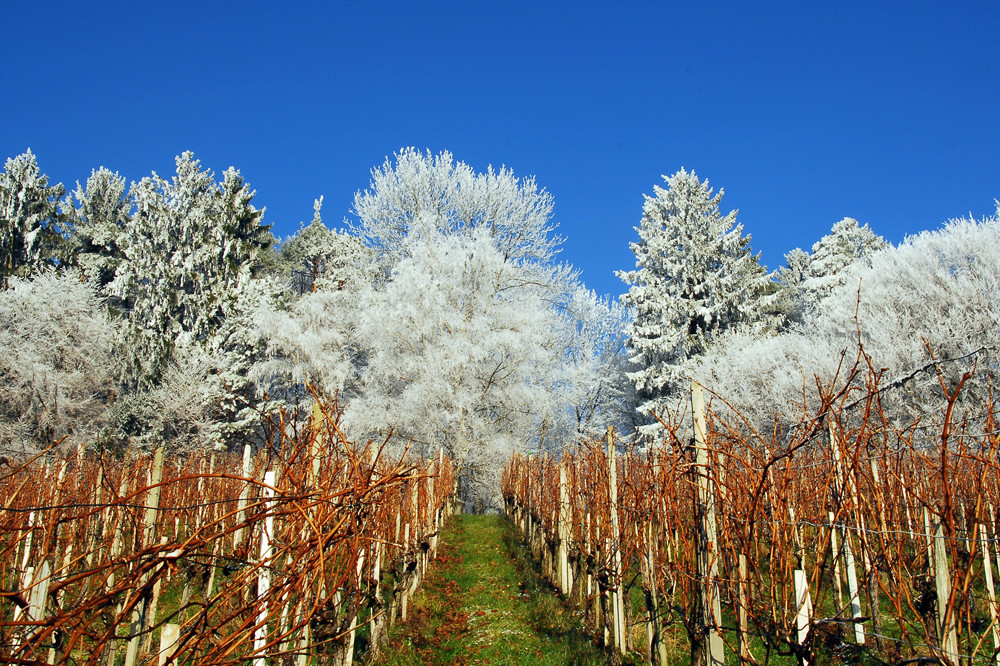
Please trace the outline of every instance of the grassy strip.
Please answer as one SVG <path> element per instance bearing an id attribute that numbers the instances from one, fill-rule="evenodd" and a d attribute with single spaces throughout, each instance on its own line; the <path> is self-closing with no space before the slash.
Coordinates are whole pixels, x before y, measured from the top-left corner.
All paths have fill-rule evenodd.
<path id="1" fill-rule="evenodd" d="M 535 565 L 519 543 L 513 526 L 500 516 L 455 516 L 444 531 L 439 557 L 415 599 L 408 623 L 394 632 L 378 663 L 390 666 L 417 664 L 606 664 L 606 656 L 584 631 L 578 613 L 555 595 L 550 585 L 539 576 Z"/>

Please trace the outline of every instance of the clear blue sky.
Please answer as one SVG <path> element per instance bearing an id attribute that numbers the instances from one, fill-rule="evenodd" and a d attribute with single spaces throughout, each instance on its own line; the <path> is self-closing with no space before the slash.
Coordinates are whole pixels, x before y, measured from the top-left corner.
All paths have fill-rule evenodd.
<path id="1" fill-rule="evenodd" d="M 335 224 L 348 214 L 354 192 L 368 184 L 370 168 L 402 146 L 447 150 L 478 169 L 501 164 L 536 178 L 554 196 L 560 232 L 567 238 L 562 257 L 580 268 L 585 282 L 600 293 L 619 294 L 624 288 L 612 272 L 635 264 L 628 247 L 641 214 L 642 196 L 683 165 L 725 189 L 724 213 L 733 208 L 772 270 L 794 246 L 808 248 L 843 216 L 856 217 L 893 242 L 971 211 L 977 217 L 992 213 L 1000 193 L 1000 2 L 589 3 L 383 2 L 352 3 L 7 3 L 0 22 L 3 63 L 0 67 L 0 158 L 19 154 L 30 146 L 48 176 L 69 186 L 103 164 L 134 181 L 152 172 L 171 175 L 174 155 L 189 149 L 217 173 L 234 164 L 257 191 L 256 203 L 283 237 L 311 218 L 312 199 L 325 194 L 324 220 Z"/>

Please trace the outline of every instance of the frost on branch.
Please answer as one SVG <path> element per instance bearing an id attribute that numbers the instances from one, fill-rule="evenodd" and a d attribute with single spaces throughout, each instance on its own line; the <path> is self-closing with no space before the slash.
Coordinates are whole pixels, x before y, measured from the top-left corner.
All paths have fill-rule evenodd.
<path id="1" fill-rule="evenodd" d="M 501 254 L 484 228 L 470 234 L 446 234 L 430 215 L 417 217 L 419 232 L 409 237 L 404 258 L 399 261 L 384 289 L 368 288 L 359 304 L 358 339 L 364 341 L 365 356 L 360 395 L 349 404 L 344 423 L 354 432 L 387 433 L 390 429 L 428 453 L 440 445 L 465 469 L 466 491 L 483 503 L 496 499 L 496 476 L 508 452 L 522 449 L 544 437 L 546 427 L 557 419 L 559 387 L 563 378 L 563 350 L 557 313 L 551 305 L 552 286 L 565 279 L 562 267 L 548 267 L 548 282 L 526 281 L 524 271 Z"/>
<path id="2" fill-rule="evenodd" d="M 235 169 L 226 170 L 222 182 L 216 185 L 212 171 L 202 171 L 198 162 L 189 151 L 176 159 L 177 175 L 169 182 L 154 173 L 133 186 L 131 194 L 136 209 L 119 236 L 119 247 L 122 257 L 108 291 L 124 304 L 125 325 L 121 344 L 127 351 L 126 384 L 148 388 L 159 382 L 171 360 L 175 344 L 205 343 L 224 321 L 228 309 L 250 277 L 256 258 L 274 242 L 268 227 L 260 224 L 264 211 L 252 207 L 253 193 Z"/>
<path id="3" fill-rule="evenodd" d="M 78 183 L 73 195 L 77 207 L 66 206 L 74 224 L 73 244 L 75 251 L 75 261 L 87 278 L 94 280 L 102 289 L 112 281 L 122 258 L 122 252 L 119 247 L 120 237 L 128 225 L 130 217 L 131 200 L 127 197 L 126 179 L 103 167 L 93 171 L 86 184 L 85 188 Z"/>
<path id="4" fill-rule="evenodd" d="M 322 221 L 320 213 L 323 197 L 314 202 L 314 217 L 309 225 L 303 225 L 295 235 L 283 242 L 280 249 L 282 258 L 289 264 L 293 287 L 297 293 L 302 294 L 314 291 L 325 280 L 335 290 L 348 289 L 375 279 L 376 268 L 373 251 L 366 247 L 361 239 L 348 233 L 331 230 Z"/>
<path id="5" fill-rule="evenodd" d="M 828 296 L 839 286 L 845 283 L 847 268 L 859 262 L 867 265 L 873 255 L 887 247 L 888 243 L 865 225 L 852 218 L 845 218 L 835 224 L 830 232 L 813 245 L 811 255 L 796 247 L 785 256 L 787 266 L 777 271 L 777 278 L 786 291 L 783 297 L 787 302 L 783 307 L 789 320 L 800 321 L 812 311 L 820 301 Z"/>
<path id="6" fill-rule="evenodd" d="M 388 158 L 382 166 L 373 169 L 370 189 L 356 194 L 353 211 L 359 219 L 355 232 L 374 249 L 388 270 L 405 255 L 408 236 L 412 235 L 414 222 L 419 215 L 429 215 L 438 230 L 443 232 L 469 235 L 475 229 L 484 229 L 503 258 L 547 263 L 555 258 L 561 239 L 554 234 L 555 225 L 552 221 L 552 197 L 547 191 L 538 189 L 533 177 L 519 178 L 503 166 L 498 172 L 491 165 L 485 173 L 477 173 L 464 162 L 454 162 L 451 153 L 445 151 L 438 155 L 424 154 L 413 148 L 405 148 L 394 154 L 392 163 Z"/>

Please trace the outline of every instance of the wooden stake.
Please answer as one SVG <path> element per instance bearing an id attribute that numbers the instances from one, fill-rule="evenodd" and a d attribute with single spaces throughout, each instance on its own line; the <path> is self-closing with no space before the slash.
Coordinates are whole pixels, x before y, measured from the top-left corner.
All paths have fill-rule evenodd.
<path id="1" fill-rule="evenodd" d="M 703 388 L 697 382 L 693 382 L 691 388 L 691 398 L 696 450 L 696 469 L 698 476 L 698 498 L 701 539 L 699 557 L 699 575 L 704 583 L 698 588 L 702 599 L 706 637 L 706 666 L 725 666 L 724 645 L 721 633 L 721 602 L 718 587 L 718 561 L 719 557 L 714 490 L 709 468 L 709 455 L 707 443 L 707 424 Z"/>
<path id="2" fill-rule="evenodd" d="M 620 531 L 618 512 L 617 474 L 613 429 L 609 427 L 607 437 L 609 476 L 610 512 L 612 533 L 611 539 L 612 553 L 612 576 L 614 581 L 611 587 L 611 593 L 613 628 L 613 637 L 617 648 L 622 654 L 626 653 L 624 611 L 621 586 L 622 578 L 622 562 Z"/>
<path id="3" fill-rule="evenodd" d="M 749 648 L 748 613 L 749 604 L 748 583 L 748 560 L 746 555 L 742 553 L 739 556 L 739 573 L 738 592 L 739 598 L 738 609 L 740 664 L 755 664 Z"/>
<path id="4" fill-rule="evenodd" d="M 150 601 L 150 606 L 146 620 L 146 630 L 155 625 L 156 612 L 160 595 L 163 576 L 158 576 L 153 585 L 152 595 Z M 142 642 L 142 651 L 147 652 L 151 649 L 152 643 L 152 631 L 149 631 L 145 636 Z M 168 540 L 168 536 L 161 536 L 161 546 L 166 544 Z M 159 568 L 162 569 L 163 565 Z"/>
<path id="5" fill-rule="evenodd" d="M 558 519 L 558 585 L 564 595 L 569 596 L 571 591 L 571 586 L 569 578 L 568 545 L 571 526 L 571 519 L 569 515 L 570 508 L 565 465 L 560 461 L 559 468 L 560 499 Z"/>
<path id="6" fill-rule="evenodd" d="M 250 482 L 244 482 L 237 505 L 237 524 L 242 525 L 246 518 L 246 508 L 250 490 Z M 249 479 L 251 475 L 251 448 L 250 444 L 246 444 L 244 448 L 242 466 L 242 475 L 245 479 Z M 233 547 L 236 551 L 242 543 L 244 535 L 245 528 L 240 527 L 234 532 L 233 543 Z"/>
<path id="7" fill-rule="evenodd" d="M 799 645 L 804 645 L 808 637 L 810 629 L 812 609 L 807 575 L 804 569 L 795 569 L 793 573 L 796 598 L 796 626 L 797 640 Z M 803 660 L 804 664 L 808 665 L 809 661 Z"/>
<path id="8" fill-rule="evenodd" d="M 859 587 L 853 550 L 851 545 L 852 539 L 849 531 L 842 521 L 838 526 L 840 530 L 843 543 L 843 553 L 845 560 L 850 598 L 850 608 L 852 618 L 858 618 L 861 614 Z M 843 503 L 845 483 L 841 460 L 841 454 L 838 440 L 836 436 L 833 420 L 828 415 L 827 419 L 831 449 L 833 454 L 838 481 L 838 500 Z M 854 625 L 855 637 L 857 644 L 861 645 L 865 644 L 865 630 L 863 624 L 855 621 Z"/>
<path id="9" fill-rule="evenodd" d="M 991 619 L 991 628 L 996 654 L 995 661 L 1000 665 L 1000 626 L 998 626 L 998 609 L 994 584 L 993 567 L 991 560 L 989 544 L 991 534 L 985 530 L 984 525 L 979 525 L 979 533 L 983 556 L 984 573 L 988 596 L 988 602 Z"/>
<path id="10" fill-rule="evenodd" d="M 172 651 L 179 641 L 180 633 L 180 625 L 176 624 L 167 624 L 162 627 L 160 638 L 158 657 L 158 666 L 164 666 L 173 661 L 170 657 Z"/>
<path id="11" fill-rule="evenodd" d="M 156 525 L 156 520 L 161 492 L 160 484 L 162 477 L 164 458 L 164 448 L 161 444 L 156 450 L 149 478 L 150 489 L 147 497 L 143 536 L 141 540 L 142 546 L 152 543 Z M 148 621 L 150 602 L 149 596 L 145 596 L 136 607 L 133 614 L 129 641 L 126 654 L 125 666 L 134 666 L 138 656 L 138 652 L 143 638 L 141 632 L 145 630 Z M 142 577 L 139 589 L 144 588 L 152 572 L 147 571 Z"/>
<path id="12" fill-rule="evenodd" d="M 253 666 L 266 666 L 266 658 L 262 652 L 267 643 L 268 627 L 267 629 L 268 609 L 264 601 L 270 589 L 271 578 L 270 573 L 271 562 L 273 555 L 273 542 L 274 516 L 269 514 L 270 508 L 270 501 L 274 498 L 275 472 L 267 471 L 264 476 L 263 501 L 262 508 L 266 515 L 261 536 L 259 559 L 260 564 L 257 588 L 257 599 L 260 604 L 257 620 L 257 627 L 254 633 L 253 651 L 254 653 Z"/>
<path id="13" fill-rule="evenodd" d="M 951 575 L 948 563 L 946 545 L 942 521 L 938 520 L 935 524 L 934 539 L 934 560 L 935 584 L 937 595 L 937 609 L 939 628 L 939 641 L 947 659 L 954 663 L 958 663 L 957 613 L 951 602 Z"/>

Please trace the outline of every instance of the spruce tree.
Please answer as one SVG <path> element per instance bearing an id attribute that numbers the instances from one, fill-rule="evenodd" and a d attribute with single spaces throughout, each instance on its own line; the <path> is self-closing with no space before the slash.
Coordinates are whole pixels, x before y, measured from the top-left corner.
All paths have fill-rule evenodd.
<path id="1" fill-rule="evenodd" d="M 664 176 L 667 188 L 654 186 L 654 197 L 646 196 L 638 233 L 641 240 L 630 245 L 636 257 L 636 269 L 616 273 L 631 288 L 621 299 L 634 311 L 634 319 L 627 328 L 628 345 L 638 369 L 628 375 L 635 384 L 642 413 L 659 415 L 686 387 L 686 365 L 708 349 L 716 337 L 725 332 L 765 324 L 774 298 L 768 276 L 749 246 L 750 238 L 736 221 L 736 210 L 723 216 L 718 208 L 723 192 L 716 193 L 693 173 L 682 169 L 670 177 Z M 655 424 L 645 432 L 656 432 Z"/>
<path id="2" fill-rule="evenodd" d="M 348 233 L 329 229 L 323 222 L 320 214 L 323 197 L 314 201 L 314 216 L 309 225 L 302 225 L 296 234 L 282 243 L 280 250 L 282 258 L 289 264 L 293 288 L 299 295 L 315 291 L 321 281 L 328 281 L 334 289 L 341 289 L 351 282 L 364 282 L 359 273 L 365 273 L 364 278 L 373 278 L 375 269 L 373 252 L 365 246 L 361 239 Z"/>
<path id="3" fill-rule="evenodd" d="M 0 288 L 5 288 L 10 275 L 27 276 L 41 268 L 66 263 L 67 248 L 64 236 L 64 221 L 59 211 L 59 199 L 65 194 L 62 184 L 48 186 L 48 177 L 40 172 L 35 155 L 29 150 L 23 154 L 6 160 L 4 170 L 0 175 Z"/>
<path id="4" fill-rule="evenodd" d="M 259 223 L 264 211 L 252 207 L 253 193 L 235 169 L 226 170 L 222 183 L 216 185 L 212 171 L 202 169 L 189 151 L 176 158 L 177 174 L 170 182 L 154 174 L 133 185 L 132 194 L 135 210 L 116 243 L 123 256 L 108 290 L 124 304 L 127 323 L 128 350 L 126 384 L 150 386 L 159 380 L 171 358 L 175 344 L 206 343 L 225 318 L 228 309 L 250 276 L 257 256 L 274 242 L 268 227 Z"/>
<path id="5" fill-rule="evenodd" d="M 131 203 L 128 197 L 125 178 L 103 167 L 93 171 L 84 188 L 79 182 L 73 196 L 76 201 L 76 209 L 71 211 L 74 224 L 73 244 L 75 249 L 75 262 L 87 278 L 95 280 L 101 289 L 113 280 L 122 255 L 117 243 L 129 220 Z"/>

